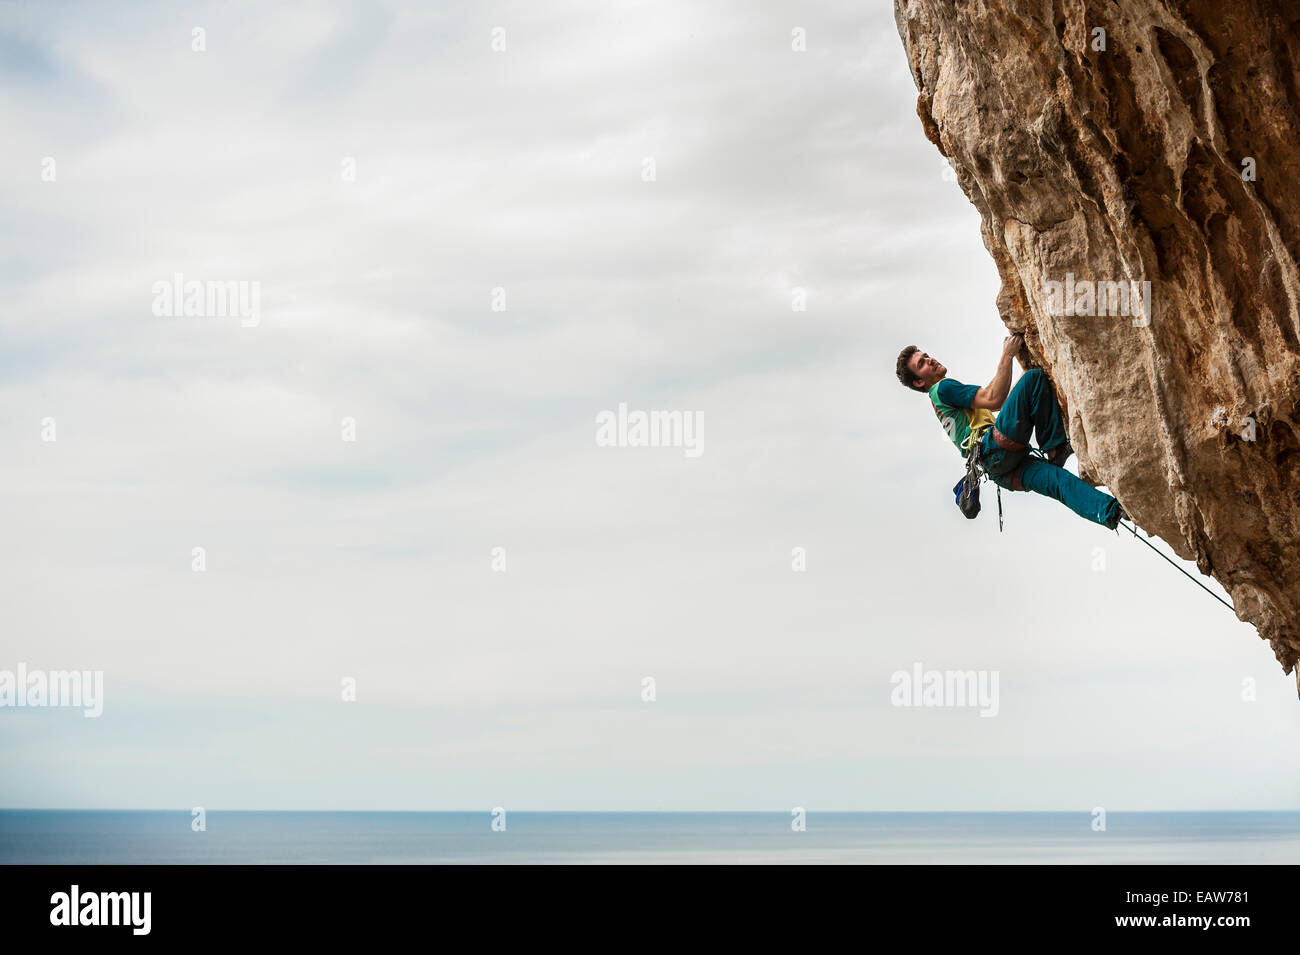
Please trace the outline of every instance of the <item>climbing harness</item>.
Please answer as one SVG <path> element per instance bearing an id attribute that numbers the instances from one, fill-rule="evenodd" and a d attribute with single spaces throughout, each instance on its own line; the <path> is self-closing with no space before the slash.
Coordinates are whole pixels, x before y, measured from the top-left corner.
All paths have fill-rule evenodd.
<path id="1" fill-rule="evenodd" d="M 1230 603 L 1219 596 L 1161 552 L 1148 541 L 1138 536 L 1136 524 L 1119 521 L 1118 523 L 1123 525 L 1132 532 L 1134 539 L 1140 541 L 1165 560 L 1217 600 L 1235 613 L 1235 607 Z"/>

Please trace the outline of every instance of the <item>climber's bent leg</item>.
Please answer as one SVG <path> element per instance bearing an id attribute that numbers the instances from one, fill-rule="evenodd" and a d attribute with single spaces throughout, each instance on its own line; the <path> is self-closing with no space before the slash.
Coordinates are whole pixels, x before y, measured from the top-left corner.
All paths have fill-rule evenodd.
<path id="1" fill-rule="evenodd" d="M 1028 457 L 1019 473 L 1020 482 L 1025 489 L 1056 499 L 1082 517 L 1108 527 L 1118 514 L 1119 504 L 1115 498 L 1094 488 L 1066 469 L 1054 466 L 1036 457 Z"/>
<path id="2" fill-rule="evenodd" d="M 1050 451 L 1067 442 L 1067 435 L 1060 418 L 1060 410 L 1049 379 L 1041 370 L 1033 369 L 1024 373 L 1009 393 L 994 423 L 998 431 L 1012 440 L 1022 444 L 1028 444 L 1032 434 L 1036 432 L 1038 446 L 1045 451 Z"/>

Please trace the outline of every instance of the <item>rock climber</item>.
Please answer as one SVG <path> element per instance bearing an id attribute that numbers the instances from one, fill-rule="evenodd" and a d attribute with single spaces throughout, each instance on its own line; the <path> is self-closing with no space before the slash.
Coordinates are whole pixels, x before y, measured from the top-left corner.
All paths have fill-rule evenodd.
<path id="1" fill-rule="evenodd" d="M 898 356 L 896 372 L 899 380 L 907 389 L 927 393 L 946 434 L 965 459 L 976 441 L 984 472 L 1000 486 L 1012 490 L 1029 490 L 1060 501 L 1080 516 L 1114 530 L 1127 515 L 1115 498 L 1090 486 L 1063 466 L 1073 452 L 1060 417 L 1060 409 L 1048 377 L 1041 370 L 1029 370 L 1011 387 L 1012 360 L 1024 344 L 1022 335 L 1009 335 L 1005 340 L 994 377 L 983 387 L 965 384 L 947 376 L 947 368 L 914 345 L 906 346 Z M 1042 458 L 1030 454 L 1029 440 L 1035 434 Z"/>

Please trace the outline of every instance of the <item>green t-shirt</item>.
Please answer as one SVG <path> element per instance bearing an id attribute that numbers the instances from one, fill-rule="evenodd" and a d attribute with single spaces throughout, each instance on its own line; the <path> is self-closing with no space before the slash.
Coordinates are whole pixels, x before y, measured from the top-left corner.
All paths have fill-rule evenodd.
<path id="1" fill-rule="evenodd" d="M 971 404 L 979 390 L 979 386 L 965 384 L 950 378 L 943 378 L 928 390 L 931 402 L 945 432 L 964 458 L 969 450 L 969 440 L 972 432 L 979 434 L 996 420 L 989 409 L 973 409 Z"/>

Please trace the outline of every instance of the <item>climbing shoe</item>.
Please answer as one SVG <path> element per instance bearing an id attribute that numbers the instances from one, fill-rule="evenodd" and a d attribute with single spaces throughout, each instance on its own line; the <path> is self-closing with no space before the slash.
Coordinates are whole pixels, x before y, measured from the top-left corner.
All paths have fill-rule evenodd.
<path id="1" fill-rule="evenodd" d="M 1116 530 L 1121 521 L 1131 521 L 1131 519 L 1122 506 L 1117 504 L 1114 515 L 1107 521 L 1105 526 L 1112 530 Z"/>
<path id="2" fill-rule="evenodd" d="M 1073 449 L 1067 440 L 1066 442 L 1047 452 L 1046 457 L 1048 463 L 1058 467 L 1064 467 L 1066 462 L 1073 453 Z"/>

